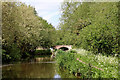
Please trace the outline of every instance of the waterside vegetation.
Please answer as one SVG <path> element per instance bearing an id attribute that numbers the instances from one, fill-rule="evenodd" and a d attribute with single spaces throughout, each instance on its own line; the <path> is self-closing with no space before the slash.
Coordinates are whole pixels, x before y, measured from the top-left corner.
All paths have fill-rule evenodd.
<path id="1" fill-rule="evenodd" d="M 64 51 L 58 50 L 56 56 L 56 61 L 59 68 L 60 69 L 65 70 L 63 69 L 68 70 L 69 73 L 81 78 L 118 78 L 118 61 L 120 50 L 120 23 L 120 13 L 119 9 L 120 7 L 120 3 L 118 2 L 101 2 L 103 3 L 97 2 L 74 2 L 70 1 L 68 2 L 63 2 L 61 5 L 61 10 L 62 12 L 59 25 L 57 29 L 51 24 L 50 24 L 45 20 L 42 17 L 38 16 L 37 12 L 34 7 L 31 6 L 21 2 L 3 2 L 2 5 L 2 35 L 0 35 L 0 38 L 2 42 L 2 54 L 0 53 L 2 55 L 2 59 L 3 63 L 7 63 L 11 62 L 20 61 L 28 57 L 30 58 L 35 56 L 35 57 L 39 56 L 50 55 L 53 53 L 48 49 L 56 45 L 73 45 L 74 50 L 66 52 Z M 45 50 L 37 50 L 35 49 L 39 47 L 40 47 L 44 49 Z"/>
<path id="2" fill-rule="evenodd" d="M 80 49 L 78 52 L 72 51 L 65 52 L 61 50 L 57 51 L 56 59 L 58 67 L 63 70 L 68 70 L 70 75 L 71 74 L 72 74 L 77 77 L 82 78 L 118 78 L 118 57 L 106 56 L 102 56 L 104 55 L 98 54 L 96 55 L 91 53 L 91 52 L 83 50 L 84 49 Z"/>

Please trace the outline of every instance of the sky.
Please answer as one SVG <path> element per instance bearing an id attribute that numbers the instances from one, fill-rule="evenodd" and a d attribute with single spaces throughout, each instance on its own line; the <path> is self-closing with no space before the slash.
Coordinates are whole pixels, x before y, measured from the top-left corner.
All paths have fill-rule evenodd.
<path id="1" fill-rule="evenodd" d="M 63 1 L 64 0 L 18 0 L 28 5 L 30 5 L 34 7 L 35 7 L 36 11 L 37 11 L 38 15 L 39 16 L 46 20 L 47 20 L 47 22 L 52 24 L 56 29 L 59 23 L 59 19 L 61 14 L 60 8 L 61 4 Z"/>

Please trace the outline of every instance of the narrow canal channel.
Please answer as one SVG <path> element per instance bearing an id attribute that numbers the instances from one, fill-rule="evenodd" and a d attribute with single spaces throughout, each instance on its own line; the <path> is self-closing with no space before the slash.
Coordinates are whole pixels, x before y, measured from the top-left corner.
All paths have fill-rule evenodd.
<path id="1" fill-rule="evenodd" d="M 69 74 L 63 73 L 63 72 L 61 73 L 60 71 L 58 72 L 57 66 L 54 59 L 54 62 L 53 60 L 51 61 L 52 60 L 47 61 L 49 60 L 45 61 L 43 60 L 39 62 L 38 61 L 36 62 L 37 61 L 27 62 L 16 64 L 4 66 L 2 68 L 2 77 L 5 78 L 69 78 Z"/>

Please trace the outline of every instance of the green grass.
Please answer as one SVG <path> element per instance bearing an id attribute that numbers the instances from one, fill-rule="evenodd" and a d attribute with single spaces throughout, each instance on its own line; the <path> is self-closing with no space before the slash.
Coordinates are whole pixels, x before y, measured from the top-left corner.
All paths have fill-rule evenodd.
<path id="1" fill-rule="evenodd" d="M 99 68 L 101 68 L 105 71 L 101 71 L 101 75 L 103 75 L 101 77 L 107 78 L 112 77 L 113 78 L 117 78 L 118 76 L 118 58 L 117 57 L 107 56 L 104 55 L 104 56 L 100 54 L 96 55 L 91 53 L 87 51 L 82 50 L 78 50 L 78 55 L 77 56 L 82 60 L 87 63 L 89 63 Z M 98 71 L 97 69 L 96 71 Z"/>
<path id="2" fill-rule="evenodd" d="M 91 78 L 89 77 L 96 78 L 118 78 L 118 58 L 116 57 L 108 56 L 99 54 L 97 55 L 91 53 L 91 52 L 83 50 L 84 49 L 72 49 L 77 51 L 77 53 L 73 53 L 69 52 L 58 51 L 58 53 L 56 57 L 57 59 L 57 63 L 58 63 L 60 67 L 67 69 L 71 72 L 69 73 L 80 73 L 83 75 L 80 77 Z M 83 62 L 78 61 L 77 59 L 78 57 L 80 61 L 81 60 Z M 91 68 L 89 65 L 89 64 L 92 66 Z M 101 69 L 103 70 L 100 70 Z"/>

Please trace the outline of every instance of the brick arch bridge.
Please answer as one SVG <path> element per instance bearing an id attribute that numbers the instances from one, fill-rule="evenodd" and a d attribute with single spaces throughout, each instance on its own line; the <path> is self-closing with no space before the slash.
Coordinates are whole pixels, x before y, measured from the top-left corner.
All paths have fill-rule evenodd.
<path id="1" fill-rule="evenodd" d="M 68 50 L 72 49 L 72 45 L 57 45 L 53 48 L 56 49 L 67 48 L 68 48 Z"/>

